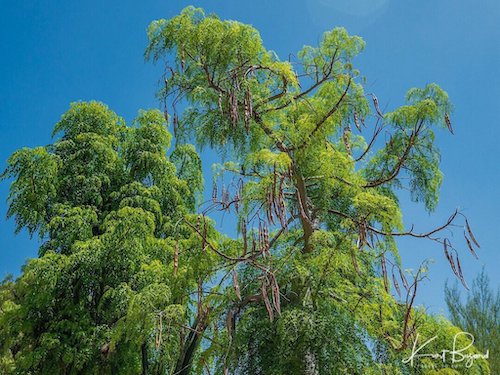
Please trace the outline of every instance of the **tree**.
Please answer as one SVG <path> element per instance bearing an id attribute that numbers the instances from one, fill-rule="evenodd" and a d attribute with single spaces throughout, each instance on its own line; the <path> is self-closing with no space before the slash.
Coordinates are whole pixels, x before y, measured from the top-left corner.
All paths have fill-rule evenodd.
<path id="1" fill-rule="evenodd" d="M 297 55 L 297 61 L 281 61 L 274 52 L 265 49 L 257 31 L 250 26 L 205 15 L 202 10 L 189 7 L 173 19 L 154 21 L 148 29 L 147 59 L 165 62 L 165 86 L 158 94 L 164 104 L 164 112 L 142 111 L 131 128 L 105 106 L 96 102 L 74 104 L 54 129 L 63 136 L 51 146 L 14 152 L 4 176 L 12 179 L 9 213 L 21 227 L 44 238 L 39 258 L 29 261 L 19 279 L 2 283 L 0 323 L 2 365 L 6 373 L 58 373 L 227 374 L 365 374 L 450 373 L 449 362 L 422 360 L 413 367 L 402 362 L 418 333 L 428 336 L 438 332 L 440 338 L 427 347 L 438 352 L 460 330 L 444 319 L 434 317 L 413 306 L 419 283 L 425 278 L 426 264 L 412 272 L 403 270 L 396 242 L 398 235 L 424 238 L 440 243 L 455 273 L 465 284 L 456 248 L 441 232 L 465 216 L 456 211 L 443 226 L 424 233 L 404 230 L 396 191 L 408 182 L 412 197 L 432 212 L 437 203 L 441 176 L 438 150 L 433 142 L 435 128 L 451 129 L 448 94 L 434 84 L 408 92 L 406 105 L 384 114 L 372 94 L 373 111 L 352 60 L 365 47 L 362 39 L 338 28 L 324 34 L 319 47 L 305 46 Z M 195 147 L 184 144 L 188 140 L 221 151 L 227 161 L 215 166 L 211 201 L 201 202 L 202 176 Z M 237 221 L 237 239 L 217 232 L 207 215 L 214 211 L 221 211 Z M 171 121 L 176 135 L 176 149 L 166 157 L 171 138 L 164 126 Z M 486 361 L 476 360 L 470 371 L 474 374 L 489 374 Z M 478 243 L 465 219 L 467 242 L 473 252 Z M 363 135 L 372 126 L 374 135 L 367 141 Z M 181 117 L 177 112 L 179 104 L 187 105 Z"/>
<path id="2" fill-rule="evenodd" d="M 450 314 L 450 319 L 453 324 L 474 335 L 476 344 L 479 349 L 484 352 L 489 350 L 490 354 L 489 360 L 492 373 L 496 373 L 500 372 L 500 362 L 497 354 L 500 350 L 500 343 L 498 330 L 500 325 L 499 317 L 500 307 L 500 291 L 491 288 L 488 276 L 483 268 L 473 282 L 471 291 L 467 293 L 466 300 L 462 302 L 461 293 L 456 285 L 452 286 L 445 285 L 445 298 Z"/>

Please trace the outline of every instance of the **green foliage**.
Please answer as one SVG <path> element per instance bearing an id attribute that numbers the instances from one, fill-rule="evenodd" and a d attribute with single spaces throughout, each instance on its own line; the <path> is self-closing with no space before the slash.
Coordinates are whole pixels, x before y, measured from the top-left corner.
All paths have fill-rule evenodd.
<path id="1" fill-rule="evenodd" d="M 200 182 L 192 192 L 187 186 L 194 181 L 177 178 L 175 165 L 165 156 L 172 136 L 166 131 L 163 115 L 157 111 L 141 111 L 131 127 L 127 127 L 121 119 L 104 105 L 96 102 L 75 103 L 56 125 L 54 133 L 63 135 L 51 146 L 19 150 L 9 159 L 4 178 L 12 178 L 9 215 L 15 217 L 19 230 L 26 227 L 31 234 L 38 233 L 44 242 L 40 249 L 40 258 L 29 260 L 20 278 L 14 282 L 7 278 L 1 286 L 0 317 L 2 341 L 0 347 L 2 373 L 36 374 L 77 373 L 139 373 L 144 365 L 142 351 L 146 351 L 147 366 L 168 369 L 178 352 L 179 325 L 189 323 L 185 294 L 193 287 L 196 277 L 185 273 L 183 283 L 177 283 L 171 267 L 175 242 L 182 240 L 187 250 L 199 242 L 184 224 L 173 225 L 191 211 L 194 204 L 194 193 L 202 189 Z M 201 163 L 191 162 L 189 172 L 194 176 L 201 176 Z M 192 160 L 199 160 L 193 148 L 186 147 Z"/>
<path id="2" fill-rule="evenodd" d="M 451 322 L 465 331 L 473 334 L 475 341 L 475 345 L 484 353 L 489 349 L 489 362 L 492 374 L 500 373 L 500 360 L 496 353 L 500 353 L 500 346 L 499 331 L 500 323 L 499 319 L 500 307 L 500 290 L 494 290 L 490 285 L 489 278 L 483 269 L 474 280 L 471 291 L 467 293 L 466 300 L 462 300 L 460 291 L 456 285 L 450 287 L 446 284 L 445 291 L 445 295 L 446 301 L 450 315 Z"/>
<path id="3" fill-rule="evenodd" d="M 130 126 L 100 102 L 74 103 L 53 130 L 61 136 L 51 146 L 20 150 L 11 157 L 3 177 L 12 179 L 9 214 L 15 217 L 18 230 L 25 228 L 43 239 L 39 258 L 28 261 L 17 281 L 6 279 L 0 286 L 0 358 L 0 370 L 8 374 L 228 374 L 400 374 L 453 373 L 449 363 L 425 359 L 412 366 L 403 362 L 418 334 L 423 337 L 440 336 L 428 349 L 440 352 L 452 340 L 459 328 L 412 305 L 418 285 L 426 269 L 404 273 L 395 237 L 406 234 L 396 190 L 406 187 L 429 211 L 436 207 L 441 179 L 438 150 L 434 143 L 434 129 L 448 127 L 451 107 L 446 93 L 435 84 L 408 92 L 406 105 L 382 115 L 376 97 L 372 111 L 354 60 L 364 47 L 363 40 L 340 27 L 325 33 L 317 47 L 305 46 L 297 55 L 297 61 L 281 61 L 275 52 L 266 49 L 256 29 L 235 21 L 225 21 L 190 6 L 170 20 L 156 20 L 149 26 L 146 58 L 155 61 L 166 59 L 165 85 L 157 95 L 173 107 L 173 116 L 156 110 L 142 111 Z M 204 186 L 201 162 L 195 147 L 184 143 L 192 138 L 199 147 L 210 146 L 226 155 L 226 163 L 214 165 L 212 201 L 196 214 Z M 215 229 L 215 221 L 204 216 L 213 209 L 225 212 L 238 230 L 237 239 L 224 236 Z M 387 134 L 387 142 L 365 139 L 365 123 L 375 122 L 375 135 Z M 487 363 L 478 359 L 469 370 L 474 374 L 489 374 Z M 171 118 L 176 134 L 176 148 L 167 156 L 172 137 L 166 128 Z M 179 118 L 175 105 L 181 101 L 187 108 Z"/>

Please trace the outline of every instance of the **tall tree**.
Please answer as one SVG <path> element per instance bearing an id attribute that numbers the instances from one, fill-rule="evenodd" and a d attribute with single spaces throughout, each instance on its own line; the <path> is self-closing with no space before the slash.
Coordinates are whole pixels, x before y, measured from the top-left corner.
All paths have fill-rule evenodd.
<path id="1" fill-rule="evenodd" d="M 461 292 L 456 284 L 451 287 L 446 284 L 445 289 L 445 298 L 450 314 L 450 319 L 453 324 L 474 335 L 476 346 L 484 352 L 489 350 L 490 354 L 489 359 L 491 370 L 494 374 L 500 372 L 500 360 L 498 354 L 500 351 L 500 339 L 499 335 L 500 319 L 500 289 L 494 290 L 490 285 L 490 280 L 483 267 L 482 270 L 473 281 L 471 290 L 467 293 L 465 301 L 461 298 Z"/>
<path id="2" fill-rule="evenodd" d="M 326 32 L 317 47 L 306 46 L 298 52 L 296 60 L 281 61 L 273 51 L 266 50 L 257 31 L 251 26 L 205 14 L 202 10 L 190 7 L 173 19 L 153 21 L 148 30 L 150 43 L 145 58 L 165 63 L 164 85 L 158 94 L 163 101 L 166 114 L 172 113 L 174 130 L 179 140 L 192 139 L 201 147 L 209 146 L 224 152 L 227 161 L 217 167 L 211 205 L 203 206 L 205 214 L 215 209 L 236 214 L 240 236 L 239 254 L 221 253 L 234 268 L 232 274 L 233 301 L 226 310 L 226 342 L 222 351 L 213 343 L 208 351 L 219 370 L 240 373 L 335 373 L 364 373 L 372 361 L 366 343 L 368 337 L 382 346 L 389 359 L 408 348 L 423 321 L 438 323 L 429 317 L 423 318 L 412 306 L 424 269 L 408 276 L 403 273 L 395 239 L 399 236 L 425 238 L 439 243 L 457 276 L 465 284 L 457 249 L 441 232 L 464 217 L 457 211 L 440 227 L 424 233 L 404 229 L 396 189 L 409 188 L 413 200 L 422 202 L 429 212 L 436 208 L 442 177 L 439 167 L 439 152 L 434 142 L 434 130 L 441 128 L 452 130 L 450 117 L 452 106 L 445 91 L 435 84 L 407 92 L 406 105 L 384 114 L 375 95 L 365 93 L 359 71 L 354 68 L 353 60 L 364 47 L 364 41 L 340 28 Z M 471 242 L 471 252 L 478 245 L 466 220 Z M 391 297 L 391 290 L 404 293 L 400 300 Z M 187 106 L 180 117 L 176 111 L 180 102 Z M 372 134 L 366 141 L 363 135 L 368 132 Z"/>
<path id="3" fill-rule="evenodd" d="M 436 207 L 440 182 L 439 153 L 433 141 L 436 128 L 451 129 L 448 94 L 434 84 L 408 92 L 406 105 L 384 114 L 375 95 L 365 94 L 359 72 L 353 67 L 353 58 L 364 48 L 363 40 L 339 28 L 325 33 L 318 47 L 305 46 L 294 61 L 280 61 L 276 54 L 264 48 L 258 32 L 250 26 L 205 15 L 201 9 L 188 8 L 172 19 L 153 22 L 148 31 L 150 41 L 145 57 L 166 62 L 164 87 L 159 93 L 165 111 L 142 111 L 131 127 L 101 103 L 75 103 L 55 126 L 56 141 L 50 146 L 15 151 L 3 176 L 12 179 L 9 213 L 19 226 L 44 239 L 39 258 L 30 260 L 17 280 L 6 279 L 0 287 L 0 364 L 6 374 L 214 374 L 391 374 L 454 373 L 449 361 L 421 360 L 412 365 L 401 360 L 408 355 L 418 332 L 423 337 L 440 336 L 426 348 L 440 352 L 460 329 L 413 306 L 415 295 L 426 271 L 425 264 L 414 272 L 403 271 L 395 239 L 400 236 L 423 238 L 439 243 L 457 276 L 464 282 L 456 246 L 440 233 L 464 216 L 456 211 L 442 226 L 425 233 L 404 230 L 396 189 L 408 187 L 414 200 L 421 201 L 430 212 Z M 215 166 L 212 200 L 201 204 L 202 175 L 196 147 L 185 144 L 186 139 L 224 152 L 226 162 Z M 216 209 L 235 219 L 239 235 L 235 239 L 217 232 L 207 215 Z M 477 359 L 469 371 L 473 374 L 489 374 L 487 362 Z M 167 157 L 171 137 L 165 127 L 171 121 L 178 145 Z M 471 252 L 479 245 L 465 220 Z M 181 116 L 176 110 L 181 104 L 187 107 Z"/>

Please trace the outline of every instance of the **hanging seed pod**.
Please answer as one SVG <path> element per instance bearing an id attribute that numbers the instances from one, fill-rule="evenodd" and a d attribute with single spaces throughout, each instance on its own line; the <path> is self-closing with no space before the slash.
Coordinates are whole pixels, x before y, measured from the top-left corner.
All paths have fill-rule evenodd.
<path id="1" fill-rule="evenodd" d="M 216 203 L 217 199 L 217 186 L 218 185 L 214 184 L 212 192 L 212 202 L 215 203 Z"/>
<path id="2" fill-rule="evenodd" d="M 399 297 L 401 297 L 401 292 L 399 284 L 395 276 L 394 271 L 392 271 L 392 275 L 393 283 Z"/>
<path id="3" fill-rule="evenodd" d="M 480 248 L 480 246 L 473 233 L 471 229 L 467 219 L 465 219 L 466 227 L 467 230 L 470 237 L 475 245 L 479 248 Z"/>
<path id="4" fill-rule="evenodd" d="M 344 128 L 343 133 L 343 140 L 345 148 L 348 154 L 351 155 L 352 151 L 351 152 L 350 137 L 351 130 L 350 128 L 347 124 Z"/>
<path id="5" fill-rule="evenodd" d="M 168 112 L 167 107 L 165 106 L 163 114 L 164 114 L 164 118 L 168 125 L 169 118 L 168 120 L 169 113 L 168 115 Z"/>
<path id="6" fill-rule="evenodd" d="M 403 272 L 400 268 L 398 268 L 400 276 L 401 279 L 404 287 L 407 292 L 409 289 L 409 285 L 405 276 Z"/>
<path id="7" fill-rule="evenodd" d="M 261 287 L 261 292 L 264 303 L 269 316 L 271 323 L 274 319 L 274 315 L 272 307 L 268 296 L 267 287 L 265 279 L 263 279 Z"/>
<path id="8" fill-rule="evenodd" d="M 238 299 L 238 300 L 242 301 L 241 294 L 238 279 L 238 275 L 236 270 L 237 269 L 233 268 L 232 273 L 233 287 L 236 295 Z"/>
<path id="9" fill-rule="evenodd" d="M 276 279 L 274 275 L 272 275 L 271 289 L 272 295 L 273 304 L 275 309 L 279 316 L 280 315 L 281 315 L 280 293 L 279 286 Z"/>
<path id="10" fill-rule="evenodd" d="M 208 229 L 207 227 L 205 218 L 203 216 L 203 227 L 202 244 L 202 251 L 205 251 L 207 245 L 207 241 Z"/>
<path id="11" fill-rule="evenodd" d="M 478 259 L 478 257 L 474 249 L 473 248 L 472 244 L 468 237 L 467 237 L 465 233 L 464 232 L 464 237 L 466 241 L 467 245 L 469 249 L 476 259 Z"/>
<path id="12" fill-rule="evenodd" d="M 384 287 L 387 293 L 389 291 L 388 284 L 387 276 L 387 272 L 386 265 L 385 256 L 382 256 L 381 259 L 381 266 L 383 277 Z"/>
<path id="13" fill-rule="evenodd" d="M 177 131 L 179 122 L 178 120 L 178 116 L 176 112 L 174 112 L 173 120 L 174 134 L 175 135 L 177 135 Z"/>
<path id="14" fill-rule="evenodd" d="M 354 118 L 354 122 L 356 127 L 359 132 L 361 132 L 361 126 L 359 120 L 359 118 L 357 112 L 354 112 L 353 116 Z"/>
<path id="15" fill-rule="evenodd" d="M 174 249 L 173 269 L 173 271 L 174 276 L 178 275 L 177 274 L 179 263 L 179 245 L 178 241 L 176 241 Z"/>
<path id="16" fill-rule="evenodd" d="M 373 94 L 372 93 L 372 97 L 375 109 L 378 115 L 382 118 L 385 116 L 381 113 L 379 106 L 379 103 L 377 97 Z"/>
<path id="17" fill-rule="evenodd" d="M 252 247 L 251 252 L 252 256 L 255 254 L 256 250 L 256 243 L 255 234 L 256 233 L 252 232 Z"/>
<path id="18" fill-rule="evenodd" d="M 185 68 L 185 52 L 183 49 L 181 52 L 181 71 L 184 72 Z"/>
<path id="19" fill-rule="evenodd" d="M 241 227 L 243 240 L 243 252 L 242 257 L 245 257 L 247 254 L 248 249 L 247 230 L 246 221 L 244 220 L 243 219 Z"/>
<path id="20" fill-rule="evenodd" d="M 448 114 L 445 114 L 445 117 L 444 117 L 446 125 L 451 134 L 455 134 L 454 133 L 452 126 L 451 121 Z"/>
<path id="21" fill-rule="evenodd" d="M 457 256 L 457 265 L 460 281 L 461 279 L 461 282 L 468 291 L 469 289 L 469 288 L 467 284 L 463 275 L 463 273 L 461 267 L 460 261 L 458 255 Z"/>

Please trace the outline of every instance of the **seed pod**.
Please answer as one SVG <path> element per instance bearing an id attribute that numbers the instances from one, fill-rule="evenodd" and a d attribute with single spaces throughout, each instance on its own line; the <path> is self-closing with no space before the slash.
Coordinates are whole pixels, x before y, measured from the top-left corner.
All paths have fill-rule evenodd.
<path id="1" fill-rule="evenodd" d="M 241 227 L 243 240 L 243 255 L 241 256 L 245 257 L 247 253 L 248 249 L 247 232 L 247 228 L 245 219 L 244 221 L 243 219 Z"/>
<path id="2" fill-rule="evenodd" d="M 181 69 L 183 73 L 185 69 L 185 52 L 183 49 L 181 52 Z"/>
<path id="3" fill-rule="evenodd" d="M 265 279 L 263 279 L 261 287 L 261 292 L 264 303 L 269 316 L 271 323 L 274 319 L 274 315 L 272 307 L 268 296 L 267 287 Z"/>
<path id="4" fill-rule="evenodd" d="M 216 203 L 217 199 L 217 186 L 218 185 L 214 184 L 212 194 L 212 199 L 213 203 Z"/>
<path id="5" fill-rule="evenodd" d="M 233 285 L 235 293 L 239 301 L 240 300 L 241 302 L 241 294 L 238 280 L 238 276 L 237 272 L 235 268 L 233 268 L 232 273 Z"/>
<path id="6" fill-rule="evenodd" d="M 471 229 L 467 219 L 465 219 L 466 227 L 467 230 L 470 237 L 474 243 L 479 249 L 480 247 L 480 246 L 475 237 Z"/>
<path id="7" fill-rule="evenodd" d="M 400 289 L 399 284 L 395 276 L 394 272 L 392 272 L 392 275 L 393 283 L 399 297 L 401 297 L 401 293 Z"/>
<path id="8" fill-rule="evenodd" d="M 359 132 L 361 132 L 361 126 L 359 120 L 359 118 L 357 112 L 354 112 L 354 121 L 355 125 Z"/>
<path id="9" fill-rule="evenodd" d="M 274 275 L 272 275 L 272 281 L 271 285 L 272 297 L 274 307 L 279 315 L 281 315 L 280 295 L 279 286 Z"/>
<path id="10" fill-rule="evenodd" d="M 375 109 L 378 115 L 382 118 L 385 116 L 381 113 L 379 106 L 379 103 L 377 97 L 373 94 L 372 93 L 372 97 Z"/>
<path id="11" fill-rule="evenodd" d="M 343 136 L 343 140 L 345 148 L 348 154 L 351 155 L 351 154 L 350 135 L 351 131 L 349 127 L 347 125 L 345 128 L 344 126 Z"/>
<path id="12" fill-rule="evenodd" d="M 463 275 L 463 273 L 461 267 L 460 261 L 458 255 L 457 256 L 457 265 L 458 269 L 459 277 L 461 281 L 461 282 L 468 291 L 469 289 L 469 288 L 467 284 Z"/>
<path id="13" fill-rule="evenodd" d="M 402 281 L 404 287 L 407 292 L 409 289 L 409 285 L 406 278 L 404 274 L 400 268 L 398 268 L 399 270 L 400 277 Z"/>
<path id="14" fill-rule="evenodd" d="M 388 288 L 387 272 L 386 265 L 385 256 L 382 256 L 381 259 L 381 266 L 383 278 L 384 286 L 384 287 L 387 293 L 389 289 Z"/>
<path id="15" fill-rule="evenodd" d="M 445 117 L 444 117 L 446 125 L 451 134 L 455 134 L 454 133 L 452 126 L 451 121 L 448 114 L 445 114 Z"/>
<path id="16" fill-rule="evenodd" d="M 174 134 L 175 135 L 177 134 L 178 124 L 178 116 L 176 112 L 174 112 L 173 120 Z"/>
<path id="17" fill-rule="evenodd" d="M 478 257 L 474 249 L 473 248 L 472 244 L 468 237 L 467 237 L 465 233 L 464 232 L 464 237 L 468 246 L 469 249 L 476 259 L 478 259 Z"/>

